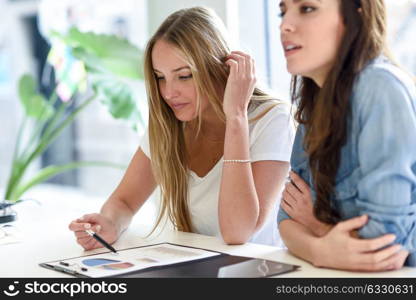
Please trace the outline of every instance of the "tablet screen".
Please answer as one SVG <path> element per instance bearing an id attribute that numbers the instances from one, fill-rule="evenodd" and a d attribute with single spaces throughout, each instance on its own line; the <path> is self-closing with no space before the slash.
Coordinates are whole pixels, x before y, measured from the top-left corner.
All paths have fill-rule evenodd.
<path id="1" fill-rule="evenodd" d="M 260 277 L 267 277 L 275 275 L 281 274 L 295 270 L 299 267 L 298 266 L 262 259 L 254 259 L 226 266 L 220 268 L 218 272 L 218 278 L 235 277 L 247 277 L 251 278 Z"/>

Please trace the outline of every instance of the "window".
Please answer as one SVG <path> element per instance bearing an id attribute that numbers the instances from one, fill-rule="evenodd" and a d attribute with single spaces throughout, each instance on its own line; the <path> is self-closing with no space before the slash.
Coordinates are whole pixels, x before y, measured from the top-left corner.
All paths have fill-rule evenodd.
<path id="1" fill-rule="evenodd" d="M 278 16 L 278 1 L 272 0 L 253 1 L 247 0 L 239 0 L 240 20 L 240 43 L 243 49 L 247 49 L 248 52 L 252 54 L 256 61 L 256 69 L 260 82 L 273 91 L 275 95 L 286 101 L 289 101 L 289 94 L 291 77 L 286 68 L 286 64 L 280 41 L 280 34 L 279 30 L 280 20 Z"/>
<path id="2" fill-rule="evenodd" d="M 256 67 L 259 79 L 276 94 L 286 100 L 290 100 L 290 85 L 291 77 L 286 68 L 286 63 L 280 41 L 280 32 L 279 28 L 281 20 L 279 16 L 279 1 L 273 0 L 252 1 L 248 0 L 239 0 L 239 7 L 240 31 L 239 33 L 241 46 L 254 56 L 256 60 Z M 395 58 L 405 70 L 416 75 L 416 45 L 413 40 L 416 35 L 416 0 L 402 0 L 390 1 L 385 1 L 387 6 L 388 20 L 388 36 L 389 44 Z"/>
<path id="3" fill-rule="evenodd" d="M 389 41 L 391 51 L 392 50 L 394 57 L 405 70 L 411 73 L 416 76 L 416 46 L 414 42 L 414 39 L 416 35 L 416 0 L 397 0 L 395 1 L 386 1 L 388 9 Z"/>

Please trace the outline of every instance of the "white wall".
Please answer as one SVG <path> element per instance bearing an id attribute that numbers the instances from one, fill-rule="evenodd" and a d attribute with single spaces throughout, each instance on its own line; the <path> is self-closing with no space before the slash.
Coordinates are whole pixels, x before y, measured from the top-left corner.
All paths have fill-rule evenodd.
<path id="1" fill-rule="evenodd" d="M 150 34 L 154 33 L 158 27 L 168 15 L 180 9 L 189 7 L 198 6 L 206 6 L 214 9 L 219 16 L 225 23 L 228 28 L 232 30 L 236 28 L 236 19 L 231 17 L 234 14 L 238 12 L 238 0 L 177 0 L 173 1 L 159 0 L 148 0 L 148 9 L 149 31 Z"/>
<path id="2" fill-rule="evenodd" d="M 0 87 L 0 120 L 1 125 L 0 134 L 0 186 L 4 187 L 8 178 L 13 154 L 14 145 L 18 130 L 22 117 L 22 112 L 18 97 L 17 88 L 18 79 L 24 73 L 35 74 L 35 67 L 31 49 L 28 38 L 28 33 L 23 21 L 24 17 L 35 14 L 37 7 L 37 1 L 12 2 L 0 0 L 0 19 L 3 21 L 0 29 L 0 51 L 6 55 L 9 81 Z"/>
<path id="3" fill-rule="evenodd" d="M 77 150 L 79 154 L 79 160 L 84 161 L 105 161 L 127 166 L 138 147 L 141 137 L 142 132 L 134 132 L 125 121 L 113 119 L 107 110 L 99 101 L 96 101 L 78 116 L 77 129 Z M 81 168 L 78 173 L 80 177 L 79 182 L 80 188 L 87 193 L 105 198 L 109 196 L 119 183 L 124 173 L 124 170 L 101 167 Z M 128 24 L 126 33 L 128 40 L 143 49 L 148 38 L 147 15 L 147 0 L 124 0 L 117 3 L 118 6 L 123 5 L 123 7 L 118 7 L 119 14 L 123 15 L 127 20 Z M 141 81 L 134 84 L 136 95 L 141 107 L 146 111 L 147 107 L 147 101 L 144 89 L 144 85 Z M 102 14 L 102 19 L 99 23 L 110 23 L 102 26 L 102 31 L 111 30 L 110 21 L 106 21 L 105 14 L 109 15 L 108 19 L 114 18 L 114 14 L 109 11 Z M 115 4 L 108 0 L 106 3 L 108 11 Z M 85 30 L 91 30 L 94 28 L 85 28 Z"/>

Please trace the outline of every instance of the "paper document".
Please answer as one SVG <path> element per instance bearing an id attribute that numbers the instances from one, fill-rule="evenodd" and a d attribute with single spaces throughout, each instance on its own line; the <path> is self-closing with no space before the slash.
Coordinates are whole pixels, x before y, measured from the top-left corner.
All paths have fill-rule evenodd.
<path id="1" fill-rule="evenodd" d="M 190 261 L 216 256 L 221 254 L 220 253 L 199 249 L 165 243 L 155 245 L 140 247 L 131 249 L 121 250 L 116 254 L 112 253 L 99 254 L 45 263 L 41 264 L 41 266 L 54 269 L 63 272 L 75 275 L 85 276 L 94 278 L 105 277 L 110 277 L 152 267 L 161 266 Z"/>

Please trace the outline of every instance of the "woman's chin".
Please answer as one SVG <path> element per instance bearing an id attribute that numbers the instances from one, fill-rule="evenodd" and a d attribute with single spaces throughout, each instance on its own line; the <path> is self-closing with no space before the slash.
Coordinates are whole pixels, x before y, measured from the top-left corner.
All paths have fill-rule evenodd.
<path id="1" fill-rule="evenodd" d="M 189 122 L 196 119 L 196 116 L 194 116 L 187 114 L 175 114 L 175 116 L 179 121 L 184 122 Z"/>
<path id="2" fill-rule="evenodd" d="M 287 69 L 288 73 L 289 73 L 293 76 L 302 76 L 302 70 L 301 70 L 295 66 L 287 65 Z"/>

